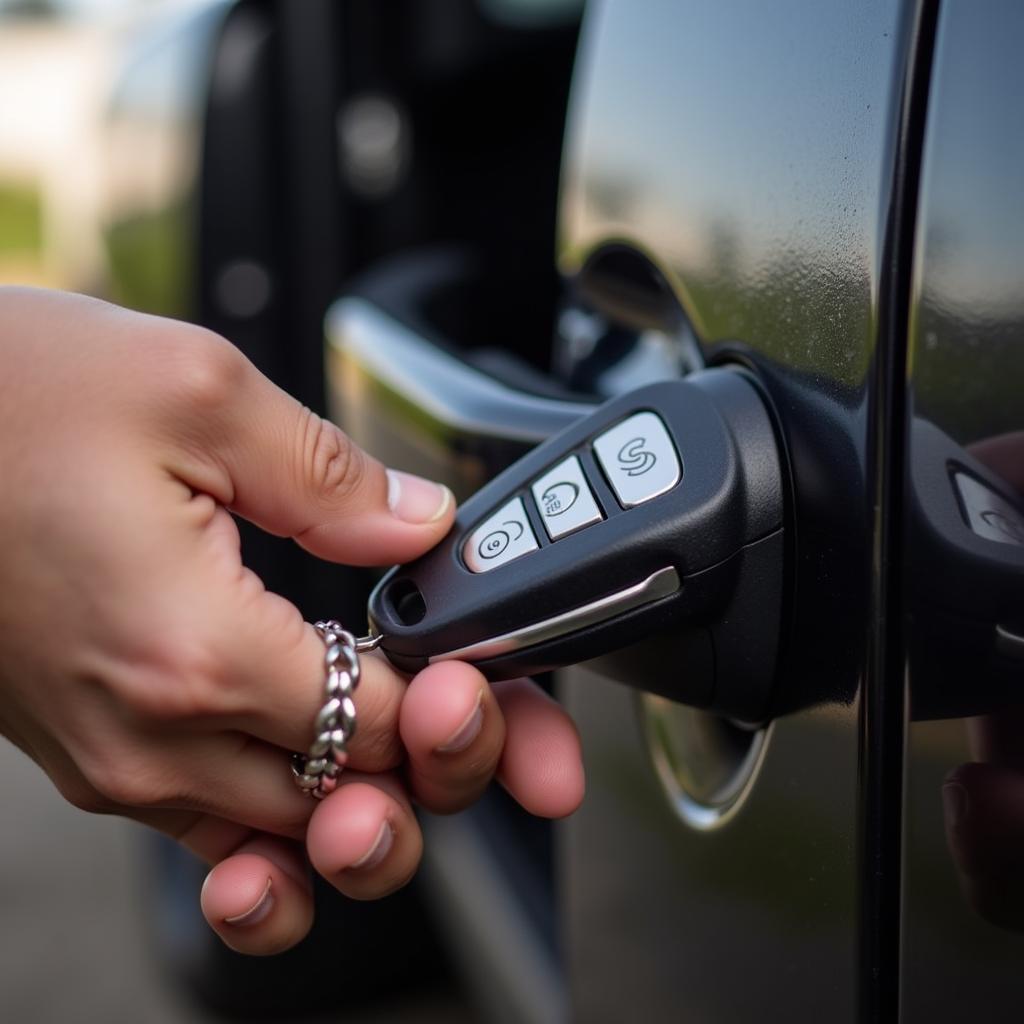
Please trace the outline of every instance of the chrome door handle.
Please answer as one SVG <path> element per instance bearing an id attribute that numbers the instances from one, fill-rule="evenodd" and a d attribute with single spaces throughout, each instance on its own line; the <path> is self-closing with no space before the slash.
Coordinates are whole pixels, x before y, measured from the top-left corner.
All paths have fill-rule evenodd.
<path id="1" fill-rule="evenodd" d="M 330 414 L 356 441 L 389 464 L 408 469 L 447 483 L 462 498 L 529 449 L 592 410 L 594 405 L 542 397 L 513 389 L 465 363 L 405 324 L 397 316 L 368 299 L 351 295 L 335 302 L 326 316 L 326 376 Z"/>

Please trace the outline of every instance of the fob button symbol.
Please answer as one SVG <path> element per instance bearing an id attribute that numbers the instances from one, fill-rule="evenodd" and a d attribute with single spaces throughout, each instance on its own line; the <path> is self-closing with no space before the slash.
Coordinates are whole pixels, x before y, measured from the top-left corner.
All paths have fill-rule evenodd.
<path id="1" fill-rule="evenodd" d="M 618 461 L 629 476 L 640 476 L 652 469 L 656 463 L 658 457 L 644 447 L 646 442 L 645 438 L 638 437 L 626 442 L 620 450 L 617 456 Z"/>
<path id="2" fill-rule="evenodd" d="M 567 481 L 563 481 L 547 487 L 541 496 L 544 515 L 549 517 L 563 514 L 570 510 L 575 503 L 580 492 L 577 484 Z"/>
<path id="3" fill-rule="evenodd" d="M 529 522 L 522 499 L 516 498 L 508 502 L 480 524 L 469 535 L 462 547 L 462 556 L 467 567 L 474 573 L 489 571 L 538 548 L 538 543 Z"/>
<path id="4" fill-rule="evenodd" d="M 502 552 L 506 550 L 511 539 L 508 533 L 503 530 L 496 530 L 484 537 L 481 541 L 478 548 L 478 553 L 482 558 L 489 559 L 499 556 Z"/>
<path id="5" fill-rule="evenodd" d="M 967 473 L 957 472 L 954 477 L 968 525 L 974 533 L 985 539 L 1008 544 L 1024 545 L 1024 518 L 1019 510 L 1001 495 Z"/>
<path id="6" fill-rule="evenodd" d="M 594 454 L 623 508 L 634 507 L 667 492 L 680 481 L 682 470 L 674 442 L 660 417 L 649 410 L 635 414 L 599 435 L 594 441 Z"/>
<path id="7" fill-rule="evenodd" d="M 598 522 L 603 518 L 589 486 L 578 458 L 570 456 L 544 474 L 532 484 L 531 490 L 549 537 L 555 540 L 582 527 Z"/>

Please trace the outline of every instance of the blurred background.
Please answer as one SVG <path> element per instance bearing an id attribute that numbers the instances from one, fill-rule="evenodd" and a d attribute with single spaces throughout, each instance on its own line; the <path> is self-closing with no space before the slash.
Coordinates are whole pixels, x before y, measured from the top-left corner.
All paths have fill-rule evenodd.
<path id="1" fill-rule="evenodd" d="M 460 303 L 459 319 L 444 328 L 486 360 L 488 345 L 522 351 L 522 364 L 505 368 L 529 374 L 537 325 L 550 325 L 556 300 L 552 258 L 559 158 L 582 0 L 0 0 L 0 282 L 79 290 L 146 311 L 203 323 L 231 339 L 274 379 L 316 410 L 325 408 L 323 320 L 331 301 L 395 252 L 436 251 L 439 259 L 463 261 L 482 281 L 504 280 L 515 302 L 486 292 Z M 256 963 L 223 951 L 198 916 L 197 896 L 204 869 L 159 839 L 121 820 L 93 819 L 63 804 L 41 772 L 10 745 L 0 741 L 0 1021 L 216 1022 L 223 1019 L 457 1022 L 501 1018 L 486 1008 L 494 999 L 492 979 L 459 981 L 457 925 L 446 925 L 441 891 L 427 879 L 375 906 L 349 904 L 333 892 L 319 892 L 314 936 L 292 954 Z M 294 599 L 307 616 L 363 617 L 368 577 L 315 562 L 284 543 L 247 530 L 245 559 L 274 589 Z M 543 958 L 557 958 L 557 941 L 550 921 L 552 866 L 550 829 L 528 821 L 499 792 L 474 814 L 500 839 L 520 894 L 548 929 Z M 545 962 L 537 967 L 542 982 L 514 987 L 542 1007 L 539 1019 L 558 1013 L 559 992 L 548 991 Z M 499 301 L 510 307 L 481 346 L 474 313 Z M 540 328 L 537 351 L 550 340 L 550 327 Z M 510 1019 L 522 1019 L 522 1007 L 509 1006 Z"/>

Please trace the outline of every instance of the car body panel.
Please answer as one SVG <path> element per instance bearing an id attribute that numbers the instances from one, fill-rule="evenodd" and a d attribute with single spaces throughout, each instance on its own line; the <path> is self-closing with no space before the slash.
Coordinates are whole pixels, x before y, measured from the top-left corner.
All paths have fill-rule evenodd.
<path id="1" fill-rule="evenodd" d="M 633 1018 L 853 1020 L 861 1007 L 862 793 L 870 749 L 860 733 L 860 688 L 866 668 L 872 532 L 876 527 L 871 502 L 873 388 L 896 146 L 912 32 L 910 13 L 894 4 L 750 4 L 605 2 L 588 10 L 571 109 L 562 204 L 560 261 L 564 274 L 578 274 L 598 247 L 617 238 L 647 254 L 664 274 L 709 359 L 738 358 L 754 368 L 775 404 L 794 473 L 797 595 L 814 594 L 797 614 L 780 684 L 805 707 L 775 721 L 755 780 L 741 809 L 719 827 L 700 834 L 679 818 L 657 781 L 633 693 L 579 669 L 567 674 L 562 694 L 581 726 L 590 783 L 585 807 L 566 825 L 561 858 L 574 1019 L 602 1022 Z"/>
<path id="2" fill-rule="evenodd" d="M 980 6 L 960 0 L 944 0 L 940 12 L 924 156 L 915 258 L 910 380 L 914 410 L 974 452 L 989 439 L 1024 429 L 1024 345 L 1024 207 L 1018 199 L 1024 177 L 1024 67 L 1020 59 L 1024 9 L 1010 0 Z M 951 842 L 964 843 L 949 834 L 943 808 L 943 781 L 962 765 L 981 761 L 1019 771 L 1022 744 L 1019 709 L 1011 705 L 986 716 L 912 722 L 908 730 L 902 1012 L 904 1022 L 1019 1021 L 1022 1012 L 1024 942 L 1019 883 L 991 876 L 988 860 L 978 856 L 969 868 L 953 856 Z M 1012 807 L 999 838 L 999 855 L 1012 875 L 1019 876 L 1024 846 L 1012 828 Z M 928 688 L 929 679 L 911 666 L 911 697 Z M 975 688 L 981 680 L 968 675 L 961 681 L 965 689 Z M 970 807 L 963 828 L 972 829 Z"/>

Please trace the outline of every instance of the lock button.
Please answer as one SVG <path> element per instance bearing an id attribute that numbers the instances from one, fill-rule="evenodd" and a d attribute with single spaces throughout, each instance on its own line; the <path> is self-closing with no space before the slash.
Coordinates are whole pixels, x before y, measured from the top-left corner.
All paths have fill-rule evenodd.
<path id="1" fill-rule="evenodd" d="M 554 540 L 580 528 L 601 521 L 602 514 L 594 498 L 579 461 L 575 456 L 571 456 L 557 465 L 532 484 L 532 493 L 549 537 Z"/>
<path id="2" fill-rule="evenodd" d="M 593 445 L 595 454 L 621 505 L 625 508 L 633 507 L 653 499 L 674 487 L 681 477 L 681 468 L 674 444 L 661 419 L 652 412 L 646 411 L 635 414 L 598 436 Z"/>

